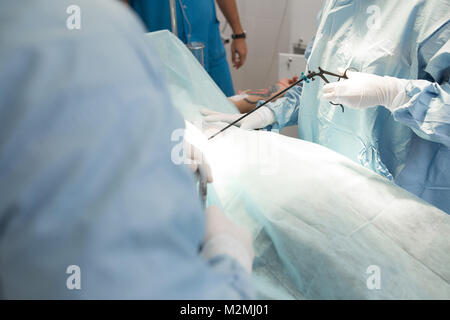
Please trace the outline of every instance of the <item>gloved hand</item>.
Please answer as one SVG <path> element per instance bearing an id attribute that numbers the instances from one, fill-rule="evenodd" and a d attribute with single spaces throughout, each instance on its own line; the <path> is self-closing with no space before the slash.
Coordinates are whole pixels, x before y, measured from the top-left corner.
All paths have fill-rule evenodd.
<path id="1" fill-rule="evenodd" d="M 203 153 L 197 148 L 185 140 L 183 143 L 183 150 L 185 157 L 188 161 L 189 167 L 194 174 L 198 174 L 202 177 L 206 177 L 208 183 L 213 183 L 213 178 L 211 169 Z"/>
<path id="2" fill-rule="evenodd" d="M 230 256 L 238 261 L 247 271 L 251 273 L 254 256 L 251 233 L 244 228 L 237 225 L 227 218 L 221 210 L 215 206 L 211 206 L 206 209 L 206 230 L 204 243 L 200 255 L 207 259 L 223 254 Z"/>
<path id="3" fill-rule="evenodd" d="M 262 107 L 237 124 L 241 129 L 248 130 L 262 129 L 272 124 L 276 121 L 274 113 L 270 109 L 266 107 Z M 245 114 L 230 114 L 222 113 L 207 109 L 204 108 L 199 111 L 205 116 L 204 120 L 207 122 L 219 122 L 232 123 L 244 115 Z"/>
<path id="4" fill-rule="evenodd" d="M 364 109 L 381 105 L 392 111 L 392 112 L 409 101 L 409 97 L 406 93 L 406 87 L 409 81 L 407 80 L 390 77 L 383 77 L 376 75 L 364 73 L 347 71 L 347 75 L 349 79 L 338 82 L 327 84 L 323 87 L 324 97 L 331 102 L 344 105 L 346 107 L 357 109 Z"/>

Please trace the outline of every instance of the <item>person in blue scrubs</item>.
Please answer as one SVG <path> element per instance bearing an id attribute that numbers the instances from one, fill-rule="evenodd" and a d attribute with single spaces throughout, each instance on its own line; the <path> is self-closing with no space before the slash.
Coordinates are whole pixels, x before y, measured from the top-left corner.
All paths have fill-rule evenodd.
<path id="1" fill-rule="evenodd" d="M 348 73 L 350 79 L 328 85 L 319 79 L 288 91 L 284 97 L 262 108 L 243 121 L 241 125 L 248 129 L 262 128 L 271 125 L 280 129 L 290 125 L 299 124 L 299 138 L 320 144 L 338 152 L 389 179 L 444 211 L 450 214 L 450 37 L 450 0 L 421 0 L 401 1 L 379 0 L 326 0 L 323 5 L 319 18 L 319 27 L 314 40 L 310 45 L 306 56 L 309 70 L 317 72 L 319 67 L 332 72 L 343 72 L 348 69 L 359 71 Z M 345 114 L 341 108 L 329 102 L 344 104 Z M 216 113 L 213 120 L 221 119 Z M 222 120 L 226 121 L 228 115 L 224 115 Z M 330 82 L 338 81 L 331 77 Z"/>
<path id="2" fill-rule="evenodd" d="M 0 299 L 231 299 L 254 298 L 250 278 L 251 262 L 250 235 L 227 220 L 218 208 L 210 207 L 205 214 L 200 205 L 193 175 L 185 166 L 175 165 L 171 160 L 171 153 L 176 144 L 170 140 L 175 129 L 184 128 L 184 121 L 172 106 L 157 58 L 143 36 L 144 28 L 130 9 L 117 1 L 77 0 L 75 9 L 72 0 L 36 0 L 32 1 L 1 1 L 0 20 L 0 179 Z M 79 29 L 74 26 L 71 16 L 78 11 L 81 15 Z"/>
<path id="3" fill-rule="evenodd" d="M 205 68 L 209 74 L 224 93 L 228 97 L 234 96 L 235 92 L 228 63 L 226 59 L 226 54 L 219 28 L 219 22 L 216 16 L 216 8 L 214 0 L 176 0 L 177 13 L 178 36 L 184 43 L 193 42 L 202 42 L 205 46 L 204 54 Z M 157 0 L 129 0 L 129 4 L 133 7 L 144 22 L 147 28 L 151 32 L 166 29 L 171 30 L 170 11 L 169 0 L 165 1 Z M 240 23 L 238 12 L 235 0 L 219 0 L 218 4 L 236 35 L 243 35 L 244 31 Z M 231 45 L 233 65 L 237 68 L 241 67 L 245 62 L 247 52 L 247 48 L 245 38 L 234 39 Z"/>

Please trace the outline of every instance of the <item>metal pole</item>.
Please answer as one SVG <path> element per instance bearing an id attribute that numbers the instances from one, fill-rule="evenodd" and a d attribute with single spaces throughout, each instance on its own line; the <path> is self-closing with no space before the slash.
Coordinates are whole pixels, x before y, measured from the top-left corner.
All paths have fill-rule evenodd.
<path id="1" fill-rule="evenodd" d="M 176 4 L 176 0 L 169 0 L 170 2 L 170 7 L 171 23 L 172 33 L 176 36 L 178 36 L 177 23 Z"/>

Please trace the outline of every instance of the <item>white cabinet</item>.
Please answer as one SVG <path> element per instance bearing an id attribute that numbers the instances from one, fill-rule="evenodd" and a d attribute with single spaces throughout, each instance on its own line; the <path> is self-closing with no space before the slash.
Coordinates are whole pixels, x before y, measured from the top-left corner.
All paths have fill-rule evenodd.
<path id="1" fill-rule="evenodd" d="M 301 72 L 305 72 L 306 67 L 306 63 L 304 55 L 293 54 L 283 53 L 279 53 L 279 72 L 278 74 L 280 79 L 283 78 L 291 78 L 295 76 L 300 76 Z"/>

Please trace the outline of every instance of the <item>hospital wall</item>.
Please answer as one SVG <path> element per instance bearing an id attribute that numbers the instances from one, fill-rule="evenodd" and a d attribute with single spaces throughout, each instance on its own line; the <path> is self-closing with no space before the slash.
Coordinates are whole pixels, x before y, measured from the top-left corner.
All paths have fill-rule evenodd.
<path id="1" fill-rule="evenodd" d="M 307 43 L 311 40 L 315 33 L 317 24 L 316 17 L 322 4 L 322 0 L 236 0 L 238 5 L 242 24 L 247 33 L 248 56 L 246 64 L 239 70 L 231 69 L 235 90 L 256 89 L 268 87 L 278 81 L 278 53 L 291 53 L 294 42 L 301 38 Z M 222 37 L 229 38 L 232 32 L 229 26 L 225 27 L 224 18 L 218 9 L 218 18 L 221 22 Z M 231 67 L 230 43 L 226 47 L 228 60 Z"/>

